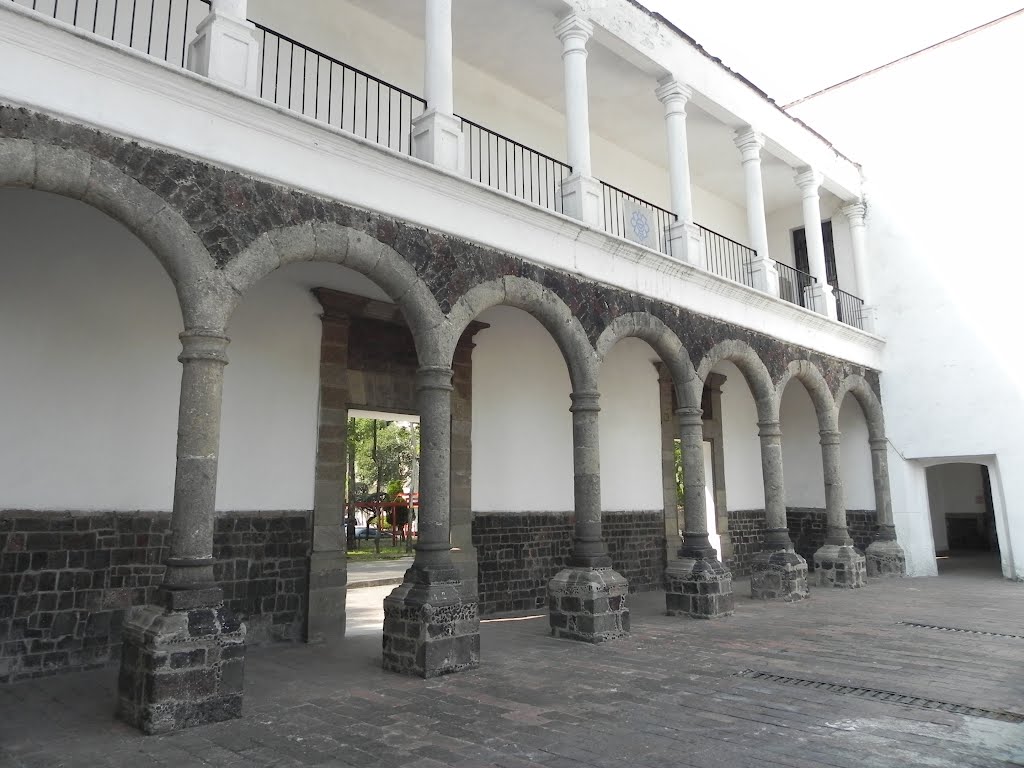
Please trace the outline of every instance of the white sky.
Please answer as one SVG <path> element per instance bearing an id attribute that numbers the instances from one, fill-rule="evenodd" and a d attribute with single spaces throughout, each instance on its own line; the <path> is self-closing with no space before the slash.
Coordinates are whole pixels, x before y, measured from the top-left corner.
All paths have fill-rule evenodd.
<path id="1" fill-rule="evenodd" d="M 640 0 L 649 8 L 664 15 L 730 68 L 742 74 L 782 105 L 859 73 L 1021 8 L 1024 0 L 861 0 L 841 2 L 834 0 Z"/>

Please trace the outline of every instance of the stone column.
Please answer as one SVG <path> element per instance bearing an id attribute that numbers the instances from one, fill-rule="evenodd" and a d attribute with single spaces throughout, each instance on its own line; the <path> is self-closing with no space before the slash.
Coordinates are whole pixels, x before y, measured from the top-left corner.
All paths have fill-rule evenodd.
<path id="1" fill-rule="evenodd" d="M 480 645 L 478 603 L 464 596 L 459 571 L 452 558 L 450 535 L 451 423 L 452 369 L 444 367 L 423 367 L 417 372 L 416 383 L 421 438 L 419 532 L 415 558 L 402 583 L 384 601 L 383 667 L 387 670 L 429 678 L 478 666 Z"/>
<path id="2" fill-rule="evenodd" d="M 692 90 L 670 76 L 659 81 L 659 85 L 655 92 L 658 99 L 664 104 L 665 112 L 671 194 L 671 207 L 677 218 L 677 222 L 669 227 L 668 237 L 671 255 L 689 264 L 705 267 L 706 263 L 703 244 L 699 229 L 694 222 L 686 127 L 686 104 L 692 96 Z"/>
<path id="3" fill-rule="evenodd" d="M 857 201 L 842 208 L 841 212 L 847 217 L 850 228 L 854 271 L 860 297 L 865 302 L 862 311 L 862 318 L 864 330 L 871 332 L 875 332 L 877 328 L 877 308 L 874 303 L 868 259 L 865 219 L 866 207 L 863 202 Z"/>
<path id="4" fill-rule="evenodd" d="M 796 173 L 795 180 L 801 192 L 804 224 L 810 274 L 816 279 L 815 283 L 806 289 L 808 306 L 815 311 L 832 319 L 837 319 L 838 315 L 832 287 L 828 282 L 821 222 L 820 203 L 820 188 L 824 176 L 810 168 L 803 168 Z"/>
<path id="5" fill-rule="evenodd" d="M 658 361 L 655 365 L 659 375 L 659 393 L 661 428 L 663 497 L 665 544 L 665 564 L 674 559 L 678 548 L 681 526 L 679 518 L 680 503 L 675 478 L 675 440 L 678 433 L 675 412 L 674 382 L 666 365 Z"/>
<path id="6" fill-rule="evenodd" d="M 593 25 L 575 12 L 561 20 L 555 27 L 555 32 L 563 46 L 564 86 L 565 93 L 568 161 L 573 173 L 562 182 L 561 192 L 564 213 L 594 227 L 604 227 L 604 204 L 600 182 L 592 176 L 587 69 L 587 44 L 594 31 Z"/>
<path id="7" fill-rule="evenodd" d="M 865 586 L 866 570 L 865 557 L 855 549 L 847 527 L 845 500 L 841 471 L 840 432 L 831 430 L 821 430 L 820 435 L 826 502 L 827 527 L 825 543 L 813 556 L 817 585 L 855 588 Z"/>
<path id="8" fill-rule="evenodd" d="M 189 46 L 187 68 L 192 71 L 257 96 L 260 86 L 258 69 L 259 49 L 255 34 L 255 26 L 246 19 L 247 0 L 212 0 L 210 13 L 198 24 L 196 37 Z"/>
<path id="9" fill-rule="evenodd" d="M 867 576 L 902 576 L 906 574 L 906 560 L 904 551 L 897 541 L 892 511 L 888 466 L 888 442 L 885 436 L 870 438 L 875 499 L 878 528 L 875 539 L 868 547 L 865 554 L 867 571 Z"/>
<path id="10" fill-rule="evenodd" d="M 677 559 L 669 562 L 666 573 L 666 607 L 668 615 L 686 615 L 697 618 L 715 618 L 731 614 L 734 609 L 731 572 L 718 560 L 717 554 L 708 539 L 703 448 L 703 432 L 702 409 L 698 407 L 684 407 L 677 410 L 684 474 L 684 533 Z"/>
<path id="11" fill-rule="evenodd" d="M 751 587 L 751 596 L 756 599 L 792 601 L 800 600 L 809 596 L 807 577 L 807 562 L 795 551 L 788 529 L 784 487 L 781 427 L 778 421 L 759 422 L 759 431 L 767 526 L 763 550 L 752 560 Z"/>
<path id="12" fill-rule="evenodd" d="M 553 636 L 595 643 L 610 640 L 626 635 L 629 630 L 629 613 L 627 605 L 628 581 L 612 569 L 612 563 L 602 536 L 602 515 L 600 485 L 599 412 L 599 393 L 595 391 L 572 392 L 574 471 L 574 510 L 575 516 L 573 546 L 570 567 L 560 572 L 548 584 L 550 628 Z"/>
<path id="13" fill-rule="evenodd" d="M 472 541 L 472 526 L 473 514 L 471 501 L 472 431 L 472 351 L 475 346 L 471 338 L 484 324 L 472 324 L 460 340 L 456 348 L 453 361 L 452 430 L 451 487 L 451 506 L 450 539 L 453 559 L 460 571 L 464 597 L 476 600 L 478 595 L 477 553 Z"/>
<path id="14" fill-rule="evenodd" d="M 461 122 L 454 114 L 452 7 L 452 0 L 425 0 L 426 12 L 425 35 L 425 92 L 427 107 L 425 112 L 413 120 L 412 134 L 413 154 L 418 158 L 459 174 L 464 172 L 465 162 L 464 141 Z"/>
<path id="15" fill-rule="evenodd" d="M 158 604 L 132 608 L 124 627 L 119 690 L 118 716 L 146 733 L 163 733 L 241 716 L 245 630 L 224 605 L 222 591 L 214 580 L 213 540 L 222 389 L 228 339 L 220 330 L 189 330 L 180 335 L 183 350 L 178 359 L 183 365 L 178 426 L 177 458 L 169 553 L 164 579 L 157 596 Z"/>
<path id="16" fill-rule="evenodd" d="M 347 585 L 345 488 L 347 471 L 349 382 L 348 357 L 351 317 L 335 309 L 327 292 L 316 289 L 314 293 L 323 307 L 320 370 L 319 410 L 314 495 L 312 518 L 312 550 L 309 561 L 309 577 L 306 625 L 306 641 L 312 643 L 340 640 L 345 635 Z"/>
<path id="17" fill-rule="evenodd" d="M 741 154 L 745 182 L 748 234 L 751 245 L 757 253 L 751 266 L 754 288 L 779 297 L 779 277 L 777 269 L 769 254 L 768 239 L 760 152 L 765 143 L 763 137 L 749 126 L 736 132 L 734 137 L 735 143 Z"/>

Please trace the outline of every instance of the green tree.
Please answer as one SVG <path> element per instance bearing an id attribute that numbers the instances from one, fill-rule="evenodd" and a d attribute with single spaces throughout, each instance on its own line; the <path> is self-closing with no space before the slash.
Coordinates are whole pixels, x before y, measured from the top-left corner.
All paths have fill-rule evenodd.
<path id="1" fill-rule="evenodd" d="M 359 418 L 349 420 L 349 448 L 355 461 L 355 476 L 357 483 L 363 483 L 375 493 L 383 492 L 390 484 L 397 482 L 403 485 L 408 479 L 413 460 L 418 454 L 419 435 L 418 425 Z"/>

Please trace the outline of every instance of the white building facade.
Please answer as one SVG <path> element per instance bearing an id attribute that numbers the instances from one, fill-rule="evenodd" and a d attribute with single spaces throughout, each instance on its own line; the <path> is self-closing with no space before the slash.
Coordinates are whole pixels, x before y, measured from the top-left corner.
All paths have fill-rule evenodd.
<path id="1" fill-rule="evenodd" d="M 309 2 L 301 15 L 268 0 L 137 4 L 135 15 L 104 0 L 74 4 L 1 1 L 0 66 L 24 75 L 0 86 L 0 212 L 6 280 L 0 288 L 0 412 L 5 433 L 0 464 L 0 679 L 17 679 L 121 659 L 121 717 L 151 733 L 239 714 L 246 644 L 275 640 L 341 642 L 345 623 L 344 467 L 348 411 L 416 414 L 423 434 L 416 564 L 385 605 L 384 664 L 392 670 L 432 677 L 479 663 L 479 615 L 548 607 L 555 635 L 596 643 L 628 633 L 628 591 L 665 588 L 668 613 L 711 618 L 731 613 L 739 598 L 801 600 L 811 587 L 864 587 L 872 576 L 935 573 L 928 506 L 920 506 L 924 467 L 891 439 L 890 366 L 885 300 L 898 307 L 880 267 L 873 203 L 865 210 L 861 168 L 662 20 L 632 2 L 585 3 L 424 0 Z M 198 647 L 205 653 L 186 674 L 168 660 Z M 675 443 L 683 449 L 684 499 L 676 498 Z M 999 534 L 1005 574 L 1013 577 L 1012 537 Z M 997 444 L 967 452 L 998 470 Z M 733 595 L 732 577 L 752 580 Z"/>

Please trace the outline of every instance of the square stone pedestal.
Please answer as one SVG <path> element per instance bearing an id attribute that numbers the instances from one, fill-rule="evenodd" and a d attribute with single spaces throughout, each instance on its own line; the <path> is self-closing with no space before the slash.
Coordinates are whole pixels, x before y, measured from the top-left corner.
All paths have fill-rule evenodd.
<path id="1" fill-rule="evenodd" d="M 901 546 L 894 540 L 876 540 L 869 545 L 865 553 L 867 576 L 872 577 L 901 577 L 906 575 L 906 558 Z"/>
<path id="2" fill-rule="evenodd" d="M 851 545 L 832 545 L 826 544 L 813 554 L 816 583 L 820 586 L 830 586 L 840 588 L 859 588 L 866 585 L 866 565 L 865 556 L 859 552 Z"/>
<path id="3" fill-rule="evenodd" d="M 734 613 L 734 598 L 731 573 L 718 559 L 702 559 L 682 558 L 671 562 L 666 570 L 666 613 L 671 616 L 685 615 L 695 618 L 718 618 Z"/>
<path id="4" fill-rule="evenodd" d="M 383 666 L 385 670 L 428 678 L 461 671 L 479 666 L 480 646 L 478 602 L 464 599 L 459 580 L 429 583 L 430 576 L 418 571 L 415 566 L 406 572 L 406 581 L 398 587 L 384 600 Z M 453 567 L 451 576 L 457 574 Z"/>
<path id="5" fill-rule="evenodd" d="M 575 567 L 562 570 L 548 584 L 549 619 L 552 636 L 594 643 L 603 642 L 627 636 L 630 628 L 629 611 L 627 605 L 628 583 L 625 578 L 610 568 L 597 568 Z"/>
<path id="6" fill-rule="evenodd" d="M 245 628 L 221 603 L 200 607 L 172 609 L 151 605 L 141 606 L 132 610 L 124 627 L 121 666 L 118 684 L 119 696 L 118 717 L 148 734 L 160 734 L 241 717 L 245 651 Z M 180 601 L 189 593 L 179 593 L 169 602 Z"/>
<path id="7" fill-rule="evenodd" d="M 809 597 L 807 562 L 802 557 L 791 550 L 763 551 L 753 558 L 751 566 L 751 597 L 755 599 L 770 600 L 779 600 L 789 602 L 799 601 Z"/>

